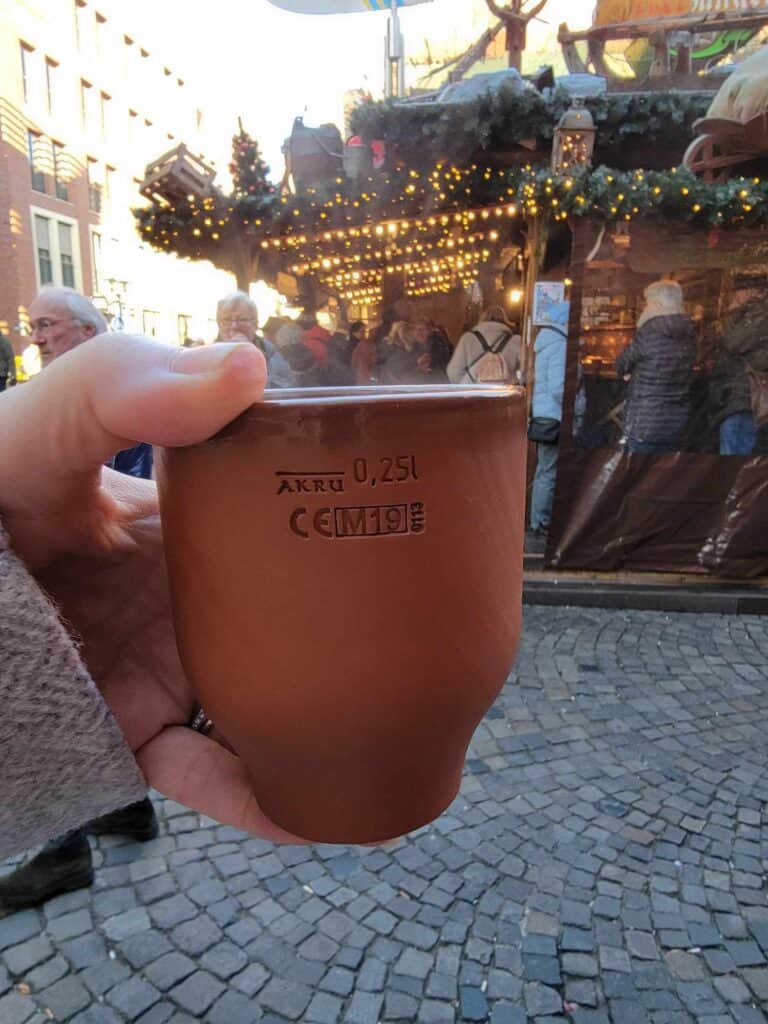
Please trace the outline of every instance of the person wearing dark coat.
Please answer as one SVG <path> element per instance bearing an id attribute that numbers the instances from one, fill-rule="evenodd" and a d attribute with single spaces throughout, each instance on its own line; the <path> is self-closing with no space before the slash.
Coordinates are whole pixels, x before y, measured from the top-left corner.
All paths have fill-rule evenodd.
<path id="1" fill-rule="evenodd" d="M 453 347 L 444 331 L 427 318 L 423 317 L 416 320 L 414 327 L 414 336 L 416 344 L 420 352 L 418 363 L 422 370 L 428 375 L 424 380 L 430 384 L 448 383 L 448 378 L 446 370 L 453 354 Z"/>
<path id="2" fill-rule="evenodd" d="M 624 412 L 623 425 L 627 448 L 631 452 L 670 452 L 679 450 L 689 415 L 693 368 L 696 352 L 695 330 L 691 320 L 684 311 L 682 289 L 678 283 L 671 281 L 658 281 L 648 286 L 645 291 L 646 305 L 639 319 L 635 336 L 615 361 L 619 376 L 629 376 Z"/>
<path id="3" fill-rule="evenodd" d="M 752 292 L 740 291 L 734 295 L 734 303 L 723 327 L 721 350 L 710 379 L 709 397 L 713 425 L 718 428 L 720 455 L 748 455 L 754 453 L 758 433 L 753 419 L 748 368 L 761 373 L 768 373 L 768 299 Z"/>

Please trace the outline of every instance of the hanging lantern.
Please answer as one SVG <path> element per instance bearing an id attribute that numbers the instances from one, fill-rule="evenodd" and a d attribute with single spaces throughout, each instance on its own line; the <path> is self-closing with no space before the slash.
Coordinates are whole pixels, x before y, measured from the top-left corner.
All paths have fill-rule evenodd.
<path id="1" fill-rule="evenodd" d="M 583 98 L 574 97 L 571 106 L 562 116 L 554 132 L 552 155 L 552 171 L 556 174 L 566 173 L 570 170 L 590 164 L 594 149 L 596 130 L 591 112 L 585 107 Z"/>

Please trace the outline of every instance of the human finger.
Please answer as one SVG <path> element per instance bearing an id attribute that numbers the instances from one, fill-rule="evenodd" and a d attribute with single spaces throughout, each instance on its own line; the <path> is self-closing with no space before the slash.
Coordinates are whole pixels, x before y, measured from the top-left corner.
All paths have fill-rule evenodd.
<path id="1" fill-rule="evenodd" d="M 277 843 L 305 844 L 309 841 L 285 831 L 269 819 L 259 807 L 250 785 L 244 764 L 238 757 L 208 737 L 185 727 L 172 726 L 166 728 L 134 754 L 150 786 L 176 801 L 216 820 Z"/>
<path id="2" fill-rule="evenodd" d="M 257 348 L 249 344 L 224 344 L 187 349 L 164 345 L 142 337 L 123 335 L 101 335 L 60 356 L 34 380 L 0 396 L 0 433 L 5 441 L 0 448 L 0 506 L 35 503 L 49 507 L 69 489 L 82 485 L 84 476 L 90 480 L 98 467 L 117 451 L 139 441 L 172 446 L 194 443 L 209 437 L 262 395 L 266 381 L 266 362 Z"/>

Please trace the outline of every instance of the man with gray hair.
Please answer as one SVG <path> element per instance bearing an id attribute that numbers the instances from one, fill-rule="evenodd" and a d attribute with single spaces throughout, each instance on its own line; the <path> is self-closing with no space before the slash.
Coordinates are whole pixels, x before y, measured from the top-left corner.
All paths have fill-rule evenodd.
<path id="1" fill-rule="evenodd" d="M 108 331 L 107 322 L 90 300 L 73 289 L 46 285 L 40 291 L 29 307 L 29 315 L 33 341 L 38 347 L 44 367 L 58 356 L 96 335 Z"/>
<path id="2" fill-rule="evenodd" d="M 240 341 L 247 341 L 259 348 L 265 357 L 267 363 L 269 388 L 290 388 L 296 386 L 296 379 L 285 359 L 272 342 L 258 334 L 258 311 L 256 303 L 246 292 L 237 291 L 227 295 L 218 301 L 216 314 L 218 330 L 217 341 L 233 342 Z"/>
<path id="3" fill-rule="evenodd" d="M 93 880 L 93 860 L 87 833 L 120 835 L 139 841 L 149 840 L 157 836 L 158 826 L 155 812 L 149 797 L 137 803 L 94 820 L 87 825 L 50 842 L 34 856 L 0 880 L 0 911 L 14 910 L 39 904 L 59 894 L 90 885 Z M 91 337 L 107 331 L 107 323 L 91 301 L 71 288 L 45 286 L 31 303 L 29 313 L 32 336 L 40 351 L 43 367 Z M 118 471 L 141 477 L 151 477 L 152 449 L 148 444 L 141 444 L 118 454 L 107 464 Z"/>

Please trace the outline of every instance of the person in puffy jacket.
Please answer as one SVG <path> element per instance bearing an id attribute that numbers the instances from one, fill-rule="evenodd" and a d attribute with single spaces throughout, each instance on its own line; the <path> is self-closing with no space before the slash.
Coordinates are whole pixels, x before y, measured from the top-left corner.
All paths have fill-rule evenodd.
<path id="1" fill-rule="evenodd" d="M 709 398 L 713 426 L 717 426 L 719 437 L 719 453 L 726 455 L 748 455 L 754 453 L 757 434 L 752 412 L 751 394 L 748 369 L 761 373 L 768 373 L 768 299 L 752 290 L 740 289 L 734 294 L 730 312 L 724 323 L 721 341 L 721 350 L 710 379 Z"/>
<path id="2" fill-rule="evenodd" d="M 615 361 L 619 376 L 629 376 L 623 424 L 627 447 L 630 452 L 670 452 L 679 450 L 689 415 L 693 368 L 696 352 L 695 328 L 684 310 L 682 288 L 676 281 L 657 281 L 645 289 L 646 305 L 639 319 L 635 336 Z"/>
<path id="3" fill-rule="evenodd" d="M 534 381 L 531 412 L 532 418 L 544 418 L 560 421 L 562 416 L 569 302 L 554 303 L 550 312 L 551 325 L 541 327 L 534 343 Z M 550 521 L 554 492 L 558 454 L 557 442 L 537 442 L 537 458 L 531 496 L 530 515 L 530 528 L 533 533 L 542 537 L 547 533 Z"/>

